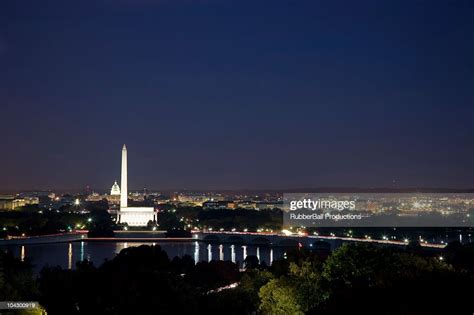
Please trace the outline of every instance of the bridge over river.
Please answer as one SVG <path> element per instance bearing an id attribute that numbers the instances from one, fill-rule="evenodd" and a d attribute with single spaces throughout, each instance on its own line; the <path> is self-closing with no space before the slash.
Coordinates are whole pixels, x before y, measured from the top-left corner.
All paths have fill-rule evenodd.
<path id="1" fill-rule="evenodd" d="M 211 243 L 256 245 L 261 246 L 296 246 L 328 249 L 332 250 L 339 247 L 343 244 L 356 242 L 365 243 L 372 243 L 387 246 L 406 246 L 408 243 L 404 241 L 390 240 L 381 240 L 366 238 L 340 237 L 335 236 L 303 235 L 296 234 L 270 233 L 244 232 L 225 232 L 221 231 L 217 232 L 209 231 L 197 232 L 193 233 L 193 239 L 199 240 L 205 242 Z M 422 243 L 421 246 L 434 249 L 442 249 L 446 245 L 438 244 Z"/>

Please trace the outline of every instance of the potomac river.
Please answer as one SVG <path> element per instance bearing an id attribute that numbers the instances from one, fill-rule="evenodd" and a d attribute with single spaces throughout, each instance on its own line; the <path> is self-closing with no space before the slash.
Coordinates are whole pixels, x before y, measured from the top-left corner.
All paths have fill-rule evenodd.
<path id="1" fill-rule="evenodd" d="M 44 266 L 58 266 L 71 269 L 75 268 L 76 262 L 86 259 L 98 266 L 106 260 L 111 260 L 124 248 L 143 245 L 160 245 L 167 253 L 169 258 L 178 257 L 189 255 L 197 262 L 201 261 L 222 260 L 235 262 L 241 266 L 246 256 L 253 254 L 270 266 L 274 260 L 283 257 L 288 247 L 275 246 L 277 247 L 226 243 L 224 244 L 212 243 L 190 239 L 176 240 L 166 240 L 155 234 L 156 241 L 141 241 L 144 235 L 136 235 L 136 241 L 128 237 L 124 240 L 120 240 L 120 236 L 111 240 L 107 240 L 80 238 L 73 240 L 67 239 L 60 241 L 29 241 L 25 239 L 21 241 L 6 241 L 0 242 L 0 250 L 12 252 L 15 257 L 31 262 L 35 273 L 39 272 Z"/>
<path id="2" fill-rule="evenodd" d="M 378 243 L 384 246 L 407 246 L 407 241 L 363 239 L 329 236 L 286 236 L 278 234 L 268 234 L 233 232 L 206 232 L 195 234 L 189 238 L 166 238 L 164 232 L 130 232 L 118 231 L 114 238 L 88 238 L 84 231 L 73 233 L 0 240 L 0 250 L 8 251 L 22 260 L 31 262 L 36 274 L 45 266 L 59 266 L 63 268 L 74 269 L 77 261 L 88 260 L 98 267 L 106 260 L 111 260 L 124 248 L 143 245 L 159 245 L 167 253 L 170 260 L 174 258 L 189 255 L 197 262 L 214 260 L 231 261 L 241 266 L 247 256 L 252 255 L 257 256 L 261 262 L 272 265 L 273 261 L 282 258 L 290 248 L 303 247 L 311 247 L 326 250 L 331 250 L 337 248 L 345 242 L 361 242 Z M 446 242 L 442 243 L 420 243 L 428 249 L 438 251 L 446 246 Z"/>

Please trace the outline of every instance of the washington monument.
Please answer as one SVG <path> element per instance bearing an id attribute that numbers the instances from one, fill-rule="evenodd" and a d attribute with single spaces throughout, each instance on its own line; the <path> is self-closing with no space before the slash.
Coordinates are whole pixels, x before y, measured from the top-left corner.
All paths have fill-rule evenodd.
<path id="1" fill-rule="evenodd" d="M 120 210 L 117 217 L 117 222 L 121 223 L 125 223 L 131 226 L 146 226 L 150 222 L 156 222 L 157 217 L 157 213 L 154 209 L 154 207 L 128 207 L 128 170 L 127 149 L 124 143 L 122 150 L 121 173 L 121 183 L 120 206 Z"/>
<path id="2" fill-rule="evenodd" d="M 121 186 L 120 207 L 123 208 L 127 208 L 128 202 L 128 190 L 127 183 L 128 179 L 127 170 L 127 149 L 125 144 L 124 143 L 122 150 L 121 172 Z"/>

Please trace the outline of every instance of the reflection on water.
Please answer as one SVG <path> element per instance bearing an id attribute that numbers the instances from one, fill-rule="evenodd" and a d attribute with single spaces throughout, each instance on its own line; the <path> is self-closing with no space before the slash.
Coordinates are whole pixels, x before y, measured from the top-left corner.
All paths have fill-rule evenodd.
<path id="1" fill-rule="evenodd" d="M 223 244 L 219 245 L 219 259 L 220 261 L 224 261 L 224 256 L 223 245 L 221 245 Z"/>
<path id="2" fill-rule="evenodd" d="M 195 243 L 194 260 L 197 265 L 197 262 L 199 262 L 199 242 L 195 241 L 197 242 L 193 242 Z"/>
<path id="3" fill-rule="evenodd" d="M 231 250 L 231 260 L 234 264 L 236 262 L 235 247 L 236 246 L 232 245 L 230 246 Z"/>
<path id="4" fill-rule="evenodd" d="M 210 243 L 207 247 L 208 251 L 208 261 L 209 263 L 212 259 L 212 247 Z"/>
<path id="5" fill-rule="evenodd" d="M 69 270 L 72 269 L 72 243 L 69 243 L 68 254 L 68 268 Z"/>
<path id="6" fill-rule="evenodd" d="M 251 245 L 238 246 L 231 244 L 210 244 L 197 242 L 176 242 L 154 243 L 150 242 L 146 243 L 134 242 L 88 242 L 83 241 L 79 242 L 48 244 L 26 245 L 13 245 L 1 246 L 0 250 L 6 250 L 11 251 L 14 255 L 22 260 L 27 260 L 32 262 L 35 272 L 39 272 L 43 266 L 60 266 L 64 268 L 71 269 L 75 268 L 75 263 L 85 259 L 90 261 L 97 267 L 106 260 L 111 260 L 123 249 L 130 247 L 144 245 L 160 245 L 167 253 L 170 259 L 177 256 L 181 257 L 187 255 L 194 257 L 195 262 L 217 259 L 224 261 L 229 260 L 241 266 L 246 257 L 250 255 L 254 255 L 258 257 L 260 261 L 264 261 L 267 265 L 271 265 L 274 260 L 283 256 L 284 248 L 259 247 Z"/>

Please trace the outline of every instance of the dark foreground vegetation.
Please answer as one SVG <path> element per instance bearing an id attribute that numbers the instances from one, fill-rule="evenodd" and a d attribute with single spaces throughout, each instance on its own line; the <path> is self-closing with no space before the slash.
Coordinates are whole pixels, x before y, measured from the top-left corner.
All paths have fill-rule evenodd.
<path id="1" fill-rule="evenodd" d="M 300 250 L 289 250 L 286 259 L 275 261 L 271 267 L 260 264 L 256 256 L 248 256 L 244 263 L 246 270 L 240 272 L 237 265 L 230 262 L 214 261 L 195 264 L 190 256 L 170 260 L 165 252 L 158 246 L 143 246 L 124 249 L 113 259 L 97 267 L 86 261 L 78 262 L 75 270 L 65 270 L 58 267 L 45 267 L 35 279 L 32 274 L 29 262 L 22 262 L 5 253 L 1 253 L 0 284 L 0 300 L 38 300 L 49 314 L 274 314 L 471 314 L 474 310 L 472 291 L 474 284 L 474 250 L 472 246 L 452 243 L 445 250 L 436 252 L 427 251 L 413 244 L 404 249 L 375 247 L 370 245 L 345 245 L 332 253 Z"/>

